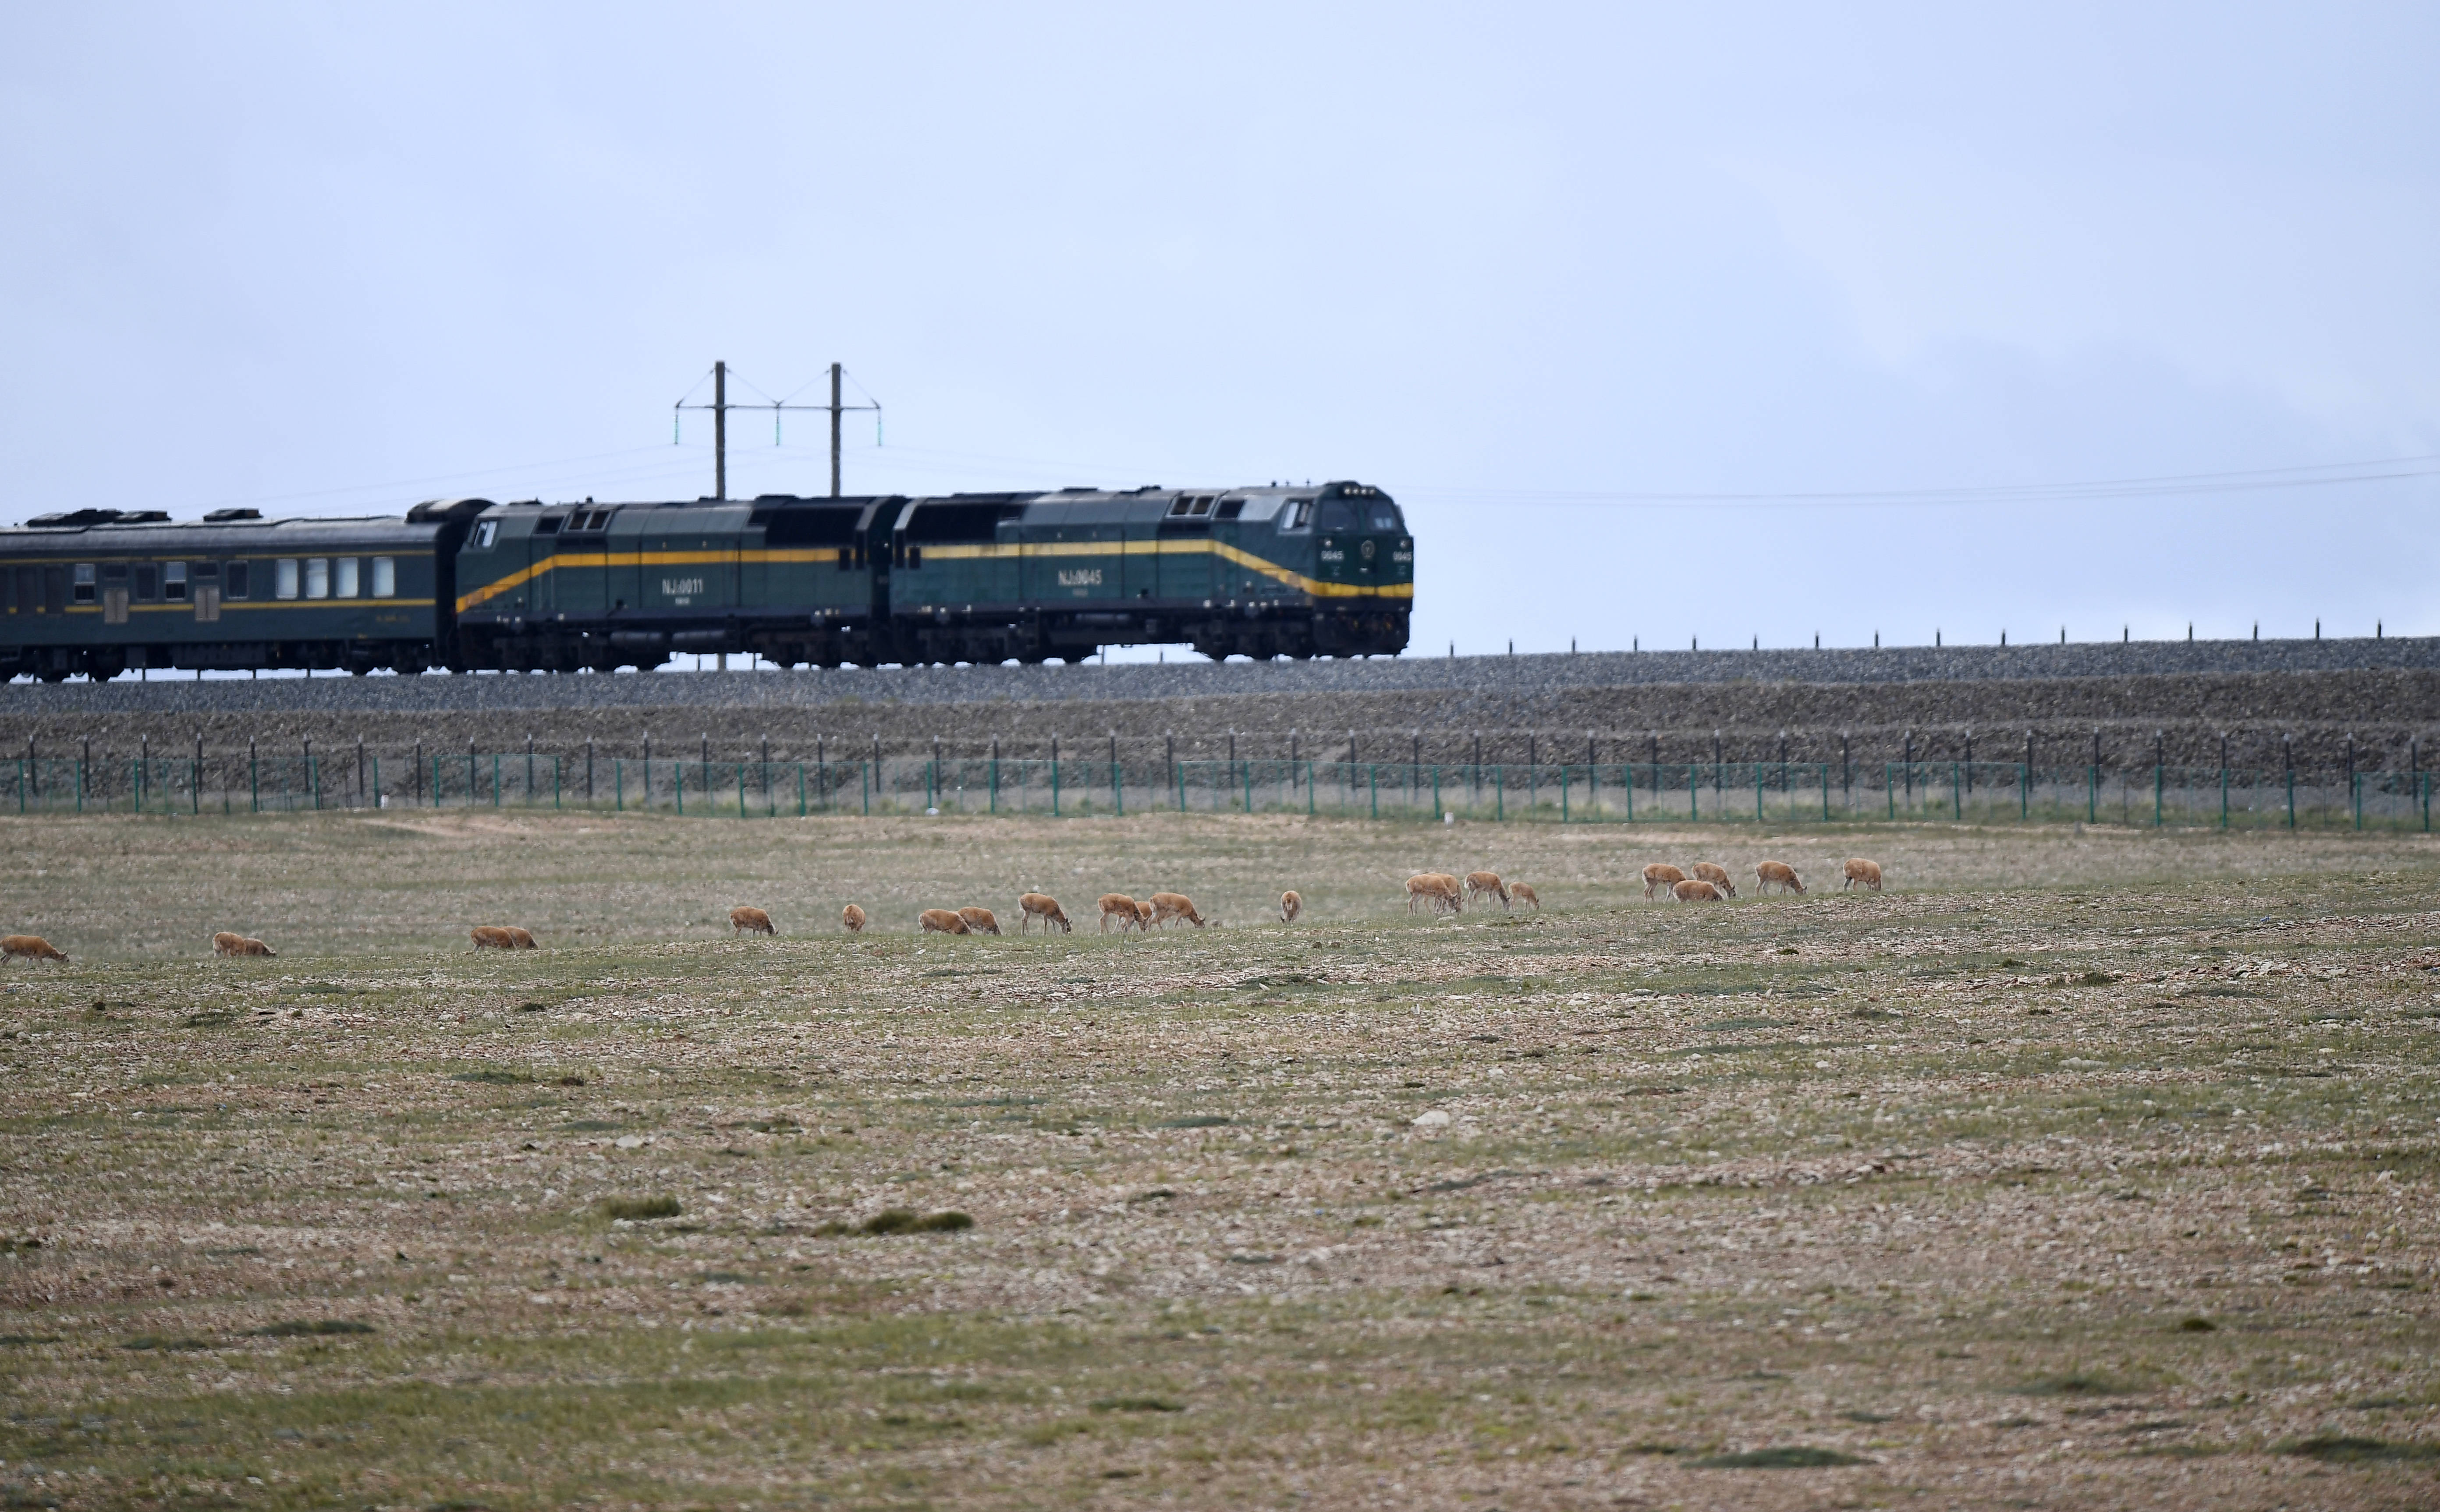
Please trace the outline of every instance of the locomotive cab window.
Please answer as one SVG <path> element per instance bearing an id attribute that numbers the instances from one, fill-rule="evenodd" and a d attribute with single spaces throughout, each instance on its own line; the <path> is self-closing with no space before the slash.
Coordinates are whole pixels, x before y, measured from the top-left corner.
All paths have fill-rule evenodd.
<path id="1" fill-rule="evenodd" d="M 1318 524 L 1319 529 L 1325 532 L 1346 532 L 1355 530 L 1358 525 L 1355 510 L 1342 499 L 1333 499 L 1323 503 L 1319 507 Z"/>
<path id="2" fill-rule="evenodd" d="M 188 564 L 182 561 L 172 561 L 163 565 L 163 596 L 166 601 L 182 602 L 188 598 Z"/>
<path id="3" fill-rule="evenodd" d="M 378 598 L 393 597 L 396 593 L 396 569 L 395 559 L 388 557 L 376 557 L 371 559 L 370 588 L 371 596 Z"/>
<path id="4" fill-rule="evenodd" d="M 1311 524 L 1314 507 L 1314 501 L 1308 499 L 1292 501 L 1290 507 L 1283 514 L 1281 528 L 1284 530 L 1294 530 L 1304 529 Z"/>
<path id="5" fill-rule="evenodd" d="M 231 560 L 226 565 L 224 579 L 224 596 L 233 599 L 244 599 L 249 597 L 249 563 L 244 560 Z"/>
<path id="6" fill-rule="evenodd" d="M 1396 506 L 1386 500 L 1376 500 L 1369 507 L 1369 529 L 1377 532 L 1402 532 L 1403 526 Z"/>
<path id="7" fill-rule="evenodd" d="M 299 575 L 299 561 L 295 559 L 279 559 L 275 561 L 275 596 L 285 601 L 298 597 Z"/>
<path id="8" fill-rule="evenodd" d="M 359 596 L 360 578 L 360 559 L 350 558 L 334 559 L 332 582 L 333 597 L 353 598 Z"/>
<path id="9" fill-rule="evenodd" d="M 96 565 L 88 563 L 80 563 L 73 566 L 73 603 L 89 604 L 96 601 Z"/>
<path id="10" fill-rule="evenodd" d="M 470 549 L 492 549 L 497 538 L 498 525 L 496 521 L 486 520 L 477 524 L 469 543 Z"/>
<path id="11" fill-rule="evenodd" d="M 553 536 L 560 532 L 565 523 L 582 516 L 541 516 L 534 522 L 533 534 L 538 537 Z"/>

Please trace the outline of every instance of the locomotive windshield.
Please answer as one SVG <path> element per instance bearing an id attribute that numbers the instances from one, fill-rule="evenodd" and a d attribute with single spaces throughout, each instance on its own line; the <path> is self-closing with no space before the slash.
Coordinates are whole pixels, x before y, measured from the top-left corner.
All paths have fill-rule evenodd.
<path id="1" fill-rule="evenodd" d="M 1325 532 L 1342 532 L 1359 530 L 1377 532 L 1403 532 L 1404 526 L 1397 507 L 1385 497 L 1369 500 L 1331 499 L 1322 504 L 1318 521 L 1319 527 Z"/>

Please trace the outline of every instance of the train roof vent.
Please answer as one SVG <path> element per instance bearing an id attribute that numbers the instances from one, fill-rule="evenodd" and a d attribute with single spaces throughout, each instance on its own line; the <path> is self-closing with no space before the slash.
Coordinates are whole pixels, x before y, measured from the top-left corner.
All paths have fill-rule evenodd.
<path id="1" fill-rule="evenodd" d="M 262 517 L 260 509 L 249 507 L 228 507 L 209 511 L 201 517 L 205 523 L 222 524 L 247 521 L 260 521 Z"/>
<path id="2" fill-rule="evenodd" d="M 27 527 L 73 527 L 116 523 L 122 518 L 121 510 L 90 507 L 33 517 L 25 522 Z"/>
<path id="3" fill-rule="evenodd" d="M 117 524 L 137 524 L 167 523 L 170 518 L 167 510 L 146 510 L 119 511 Z"/>

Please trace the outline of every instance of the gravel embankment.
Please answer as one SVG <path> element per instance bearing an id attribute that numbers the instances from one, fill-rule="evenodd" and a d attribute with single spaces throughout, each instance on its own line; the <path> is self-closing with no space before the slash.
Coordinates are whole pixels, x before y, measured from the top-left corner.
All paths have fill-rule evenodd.
<path id="1" fill-rule="evenodd" d="M 0 720 L 69 714 L 248 712 L 415 713 L 639 708 L 802 707 L 842 703 L 927 704 L 1429 692 L 1538 697 L 1588 690 L 1681 684 L 1869 685 L 2318 672 L 2440 670 L 2440 638 L 2105 643 L 2038 646 L 1627 652 L 1219 664 L 947 667 L 550 676 L 491 675 L 190 681 L 167 673 L 160 682 L 0 685 Z"/>
<path id="2" fill-rule="evenodd" d="M 1009 755 L 1103 755 L 1115 735 L 1127 760 L 1226 756 L 1343 757 L 1353 738 L 1364 760 L 1472 761 L 1502 762 L 1584 760 L 1588 739 L 1601 760 L 1704 761 L 1785 757 L 1793 761 L 1924 759 L 2020 759 L 2029 730 L 2043 765 L 2089 761 L 2097 732 L 2105 765 L 2149 765 L 2156 746 L 2171 765 L 2217 765 L 2223 752 L 2238 767 L 2342 769 L 2351 742 L 2359 768 L 2431 764 L 2408 743 L 2440 728 L 2440 640 L 2419 639 L 1824 651 L 1670 652 L 1307 663 L 537 676 L 323 678 L 0 686 L 0 752 L 57 754 L 89 739 L 99 752 L 275 749 L 351 747 L 359 738 L 377 753 L 466 748 L 581 754 L 589 739 L 603 756 L 703 749 L 731 757 L 759 756 L 766 738 L 775 760 L 854 752 L 980 754 L 996 739 Z"/>

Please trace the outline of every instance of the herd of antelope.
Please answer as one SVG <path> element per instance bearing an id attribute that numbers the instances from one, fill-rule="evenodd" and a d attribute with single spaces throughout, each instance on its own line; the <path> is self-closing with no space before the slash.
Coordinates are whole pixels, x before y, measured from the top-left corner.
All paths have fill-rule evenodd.
<path id="1" fill-rule="evenodd" d="M 1434 913 L 1461 914 L 1466 901 L 1497 897 L 1504 910 L 1521 902 L 1541 909 L 1534 887 L 1480 870 L 1461 878 L 1449 873 L 1424 871 L 1405 883 L 1408 913 L 1426 905 Z M 1117 920 L 1120 932 L 1147 933 L 1180 920 L 1199 928 L 1220 923 L 1216 916 L 1205 916 L 1186 895 L 1157 892 L 1142 901 L 1121 893 L 1103 894 L 1097 901 L 1103 934 Z M 1689 872 L 1658 862 L 1642 868 L 1645 898 L 1664 898 L 1682 902 L 1718 901 L 1738 896 L 1730 873 L 1713 863 L 1695 863 Z M 917 920 L 922 934 L 1000 935 L 999 918 L 987 907 L 924 909 Z M 1044 928 L 1072 933 L 1072 924 L 1056 898 L 1031 890 L 1018 898 L 1021 934 L 1039 919 Z M 66 961 L 70 958 L 38 935 L 11 934 L 0 938 L 0 960 Z M 519 926 L 475 926 L 470 931 L 474 949 L 538 949 L 534 934 Z M 1800 894 L 1806 890 L 1793 867 L 1767 860 L 1755 866 L 1757 895 L 1774 889 Z M 215 955 L 275 957 L 263 940 L 224 931 L 211 937 Z M 740 905 L 729 912 L 732 933 L 777 935 L 771 916 L 762 908 Z M 1882 867 L 1870 860 L 1849 859 L 1843 863 L 1842 891 L 1859 884 L 1875 893 L 1882 887 Z M 1281 922 L 1294 923 L 1304 908 L 1300 893 L 1283 892 L 1279 906 Z M 841 914 L 844 929 L 860 934 L 869 920 L 863 908 L 848 903 Z"/>
<path id="2" fill-rule="evenodd" d="M 1731 873 L 1717 863 L 1697 862 L 1688 871 L 1667 863 L 1649 863 L 1641 871 L 1647 902 L 1658 897 L 1680 902 L 1718 901 L 1738 897 Z M 1757 896 L 1777 889 L 1803 895 L 1806 888 L 1793 868 L 1777 861 L 1764 861 L 1755 866 Z M 1882 869 L 1876 862 L 1852 857 L 1843 863 L 1841 891 L 1848 890 L 1859 883 L 1874 893 L 1882 890 Z"/>

